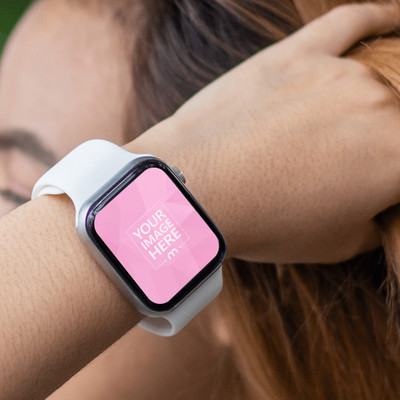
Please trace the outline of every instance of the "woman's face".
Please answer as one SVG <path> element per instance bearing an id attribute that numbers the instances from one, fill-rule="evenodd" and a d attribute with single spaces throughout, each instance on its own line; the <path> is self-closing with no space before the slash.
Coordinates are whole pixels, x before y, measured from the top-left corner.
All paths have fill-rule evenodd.
<path id="1" fill-rule="evenodd" d="M 33 184 L 41 174 L 76 145 L 90 138 L 103 138 L 121 144 L 127 140 L 127 134 L 132 117 L 128 111 L 131 105 L 131 83 L 128 56 L 118 25 L 105 10 L 91 6 L 81 5 L 79 1 L 55 0 L 43 0 L 34 4 L 15 30 L 5 50 L 0 67 L 0 216 L 29 199 Z"/>

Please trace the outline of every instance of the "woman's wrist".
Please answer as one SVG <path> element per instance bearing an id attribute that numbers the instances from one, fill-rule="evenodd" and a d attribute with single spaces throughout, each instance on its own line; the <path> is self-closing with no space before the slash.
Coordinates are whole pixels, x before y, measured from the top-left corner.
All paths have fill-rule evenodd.
<path id="1" fill-rule="evenodd" d="M 219 174 L 224 175 L 222 169 L 230 166 L 219 162 L 212 152 L 207 151 L 206 147 L 210 144 L 205 141 L 201 142 L 201 137 L 195 134 L 195 127 L 183 119 L 178 119 L 173 116 L 151 128 L 139 137 L 124 146 L 125 149 L 137 154 L 152 154 L 162 160 L 169 165 L 175 165 L 182 171 L 186 179 L 186 185 L 195 197 L 221 230 L 227 243 L 228 257 L 234 257 L 236 247 L 234 223 L 234 219 L 231 215 L 231 210 L 227 205 L 223 197 L 223 191 L 219 189 L 221 180 Z M 185 126 L 180 122 L 184 120 Z"/>

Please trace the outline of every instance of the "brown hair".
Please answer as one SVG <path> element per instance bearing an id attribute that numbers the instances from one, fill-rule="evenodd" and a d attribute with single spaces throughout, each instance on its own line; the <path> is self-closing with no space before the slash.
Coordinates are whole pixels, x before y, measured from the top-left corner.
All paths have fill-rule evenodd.
<path id="1" fill-rule="evenodd" d="M 393 208 L 379 217 L 378 222 L 382 228 L 384 251 L 380 249 L 337 265 L 264 265 L 235 260 L 226 261 L 224 271 L 225 287 L 219 301 L 232 341 L 223 362 L 225 376 L 235 377 L 228 385 L 221 379 L 221 387 L 216 388 L 215 399 L 233 398 L 233 393 L 240 393 L 243 399 L 371 399 L 398 399 L 400 392 L 400 361 L 397 356 L 398 330 L 389 328 L 397 327 L 400 273 L 400 223 L 400 210 Z M 285 37 L 306 22 L 344 1 L 324 0 L 270 0 L 142 0 L 139 25 L 135 27 L 138 39 L 135 46 L 133 68 L 136 102 L 137 130 L 142 131 L 171 114 L 189 97 L 215 78 L 262 48 Z M 384 81 L 397 93 L 400 81 L 400 40 L 394 37 L 371 40 L 354 48 L 348 55 L 372 67 Z"/>

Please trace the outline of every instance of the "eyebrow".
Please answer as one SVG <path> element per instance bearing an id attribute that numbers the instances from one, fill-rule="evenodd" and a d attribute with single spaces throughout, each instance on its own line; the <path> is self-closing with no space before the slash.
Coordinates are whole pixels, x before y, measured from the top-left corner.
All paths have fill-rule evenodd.
<path id="1" fill-rule="evenodd" d="M 7 150 L 16 149 L 27 155 L 33 159 L 38 161 L 46 166 L 51 167 L 56 163 L 57 159 L 55 153 L 45 146 L 41 140 L 33 133 L 24 130 L 16 129 L 10 129 L 8 130 L 4 130 L 0 132 L 0 150 Z"/>

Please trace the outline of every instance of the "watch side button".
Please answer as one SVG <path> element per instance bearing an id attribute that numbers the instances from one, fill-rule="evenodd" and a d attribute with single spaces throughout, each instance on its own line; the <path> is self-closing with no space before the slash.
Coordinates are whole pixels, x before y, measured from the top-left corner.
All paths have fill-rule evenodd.
<path id="1" fill-rule="evenodd" d="M 178 167 L 174 166 L 170 166 L 170 168 L 176 177 L 184 184 L 186 183 L 186 181 L 185 177 L 183 173 Z"/>

